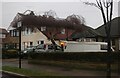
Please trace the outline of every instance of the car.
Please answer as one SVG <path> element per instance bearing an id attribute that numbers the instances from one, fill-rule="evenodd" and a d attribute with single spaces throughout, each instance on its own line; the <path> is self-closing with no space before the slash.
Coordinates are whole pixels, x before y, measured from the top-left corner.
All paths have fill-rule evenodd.
<path id="1" fill-rule="evenodd" d="M 21 52 L 24 54 L 31 52 L 33 52 L 33 50 L 37 47 L 35 46 L 30 46 L 26 48 Z"/>
<path id="2" fill-rule="evenodd" d="M 53 44 L 40 44 L 35 47 L 37 48 L 34 48 L 34 51 L 38 53 L 41 52 L 54 52 L 61 51 L 61 47 L 57 45 L 56 46 L 56 50 L 55 47 Z"/>

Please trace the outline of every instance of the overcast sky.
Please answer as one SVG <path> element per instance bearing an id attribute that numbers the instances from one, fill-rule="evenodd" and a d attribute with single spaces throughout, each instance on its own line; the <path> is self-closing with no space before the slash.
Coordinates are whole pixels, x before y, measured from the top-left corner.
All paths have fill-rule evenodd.
<path id="1" fill-rule="evenodd" d="M 2 22 L 0 22 L 0 26 L 7 29 L 10 24 L 10 22 L 14 19 L 15 15 L 19 12 L 20 13 L 22 13 L 29 9 L 30 10 L 36 11 L 34 12 L 37 14 L 41 14 L 46 11 L 53 10 L 57 13 L 57 16 L 61 18 L 65 18 L 70 15 L 74 14 L 79 15 L 85 18 L 86 24 L 86 25 L 90 26 L 94 28 L 96 28 L 101 25 L 103 24 L 103 23 L 100 10 L 98 8 L 91 6 L 86 5 L 84 4 L 79 0 L 55 0 L 57 1 L 53 0 L 46 0 L 39 2 L 36 0 L 36 2 L 32 2 L 32 0 L 26 0 L 26 2 L 24 2 L 21 0 L 21 2 L 17 2 L 16 0 L 11 0 L 11 3 L 9 0 L 9 2 L 5 0 L 3 0 L 1 4 L 0 2 L 0 9 L 2 9 L 2 14 L 0 11 L 0 19 L 2 16 Z M 114 7 L 113 18 L 114 18 L 118 16 L 118 3 L 116 2 L 114 2 Z"/>

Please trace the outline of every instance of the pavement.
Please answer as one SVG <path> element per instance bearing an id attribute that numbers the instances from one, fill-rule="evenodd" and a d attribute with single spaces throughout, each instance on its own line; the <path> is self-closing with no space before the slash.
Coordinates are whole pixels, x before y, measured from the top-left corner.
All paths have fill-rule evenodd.
<path id="1" fill-rule="evenodd" d="M 42 65 L 28 64 L 28 60 L 24 60 L 26 59 L 22 60 L 22 68 L 24 68 L 37 71 L 44 71 L 58 74 L 56 75 L 57 77 L 59 73 L 59 76 L 89 76 L 94 77 L 92 76 L 96 77 L 100 77 L 105 78 L 106 76 L 106 72 L 104 71 L 94 71 L 90 70 L 92 71 L 88 70 L 68 70 L 64 68 L 60 67 L 49 66 L 47 65 Z M 5 66 L 11 66 L 18 67 L 19 62 L 18 59 L 3 59 L 2 61 L 2 65 Z M 117 77 L 117 73 L 112 73 L 112 77 L 114 78 Z"/>
<path id="2" fill-rule="evenodd" d="M 30 78 L 28 77 L 27 76 L 16 73 L 6 71 L 2 71 L 2 78 Z"/>

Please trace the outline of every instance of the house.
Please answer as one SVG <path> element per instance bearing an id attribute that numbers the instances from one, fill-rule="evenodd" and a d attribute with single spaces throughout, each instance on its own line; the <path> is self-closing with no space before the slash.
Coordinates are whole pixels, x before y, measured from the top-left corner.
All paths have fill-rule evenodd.
<path id="1" fill-rule="evenodd" d="M 0 28 L 0 48 L 4 47 L 4 44 L 5 40 L 3 40 L 7 37 L 6 36 L 8 33 L 6 29 Z"/>
<path id="2" fill-rule="evenodd" d="M 112 39 L 111 42 L 112 47 L 117 51 L 120 51 L 120 17 L 118 17 L 114 18 L 111 22 L 111 33 L 110 31 L 111 39 Z M 106 41 L 106 34 L 105 29 L 105 25 L 103 25 L 101 26 L 96 29 L 99 33 L 103 35 L 103 36 L 100 41 Z"/>
<path id="3" fill-rule="evenodd" d="M 37 44 L 38 44 L 42 43 L 41 44 L 45 43 L 50 40 L 52 39 L 57 40 L 68 40 L 68 39 L 73 32 L 77 31 L 81 31 L 82 27 L 82 25 L 80 24 L 72 23 L 68 20 L 64 19 L 60 20 L 61 19 L 57 19 L 51 16 L 47 16 L 43 15 L 44 16 L 39 15 L 39 16 L 34 15 L 33 11 L 31 11 L 30 14 L 24 14 L 18 13 L 13 20 L 10 25 L 10 27 L 12 27 L 16 29 L 17 29 L 20 24 L 22 29 L 21 40 L 21 42 L 22 46 L 21 44 L 22 49 L 26 48 L 26 46 L 33 46 Z M 21 21 L 21 25 L 20 23 Z"/>
<path id="4" fill-rule="evenodd" d="M 84 26 L 83 30 L 84 28 L 84 30 L 80 32 L 75 32 L 70 36 L 73 40 L 77 41 L 88 42 L 92 42 L 92 41 L 96 42 L 103 36 L 94 29 L 88 26 Z"/>
<path id="5" fill-rule="evenodd" d="M 5 48 L 10 49 L 19 49 L 19 34 L 18 30 L 14 29 L 15 28 L 12 28 L 8 29 L 8 34 L 7 34 L 5 39 L 4 40 L 4 44 Z"/>
<path id="6" fill-rule="evenodd" d="M 53 35 L 55 41 L 56 40 L 71 40 L 70 36 L 75 32 L 74 30 L 65 28 L 57 28 L 59 29 L 53 28 L 46 28 L 46 30 L 40 32 L 42 32 L 49 40 Z"/>
<path id="7" fill-rule="evenodd" d="M 41 32 L 37 29 L 39 28 L 34 27 L 36 26 L 31 27 L 23 25 L 21 31 L 21 50 L 23 50 L 28 47 L 33 46 L 35 46 L 39 44 L 43 44 L 49 42 L 49 41 L 45 35 Z M 20 18 L 20 13 L 18 13 L 13 20 L 8 28 L 9 33 L 8 34 L 6 38 L 5 39 L 5 43 L 6 47 L 10 46 L 10 48 L 17 49 L 19 49 L 19 30 L 17 28 L 13 27 L 12 26 L 12 25 L 16 19 L 18 19 L 19 16 Z"/>

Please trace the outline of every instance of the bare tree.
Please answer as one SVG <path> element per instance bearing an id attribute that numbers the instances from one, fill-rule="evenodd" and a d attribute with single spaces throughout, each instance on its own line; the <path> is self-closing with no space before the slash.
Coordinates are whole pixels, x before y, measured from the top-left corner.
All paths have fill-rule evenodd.
<path id="1" fill-rule="evenodd" d="M 50 10 L 46 12 L 44 12 L 44 15 L 49 16 L 47 17 L 51 16 L 55 18 L 57 17 L 57 15 L 55 11 L 51 10 Z"/>
<path id="2" fill-rule="evenodd" d="M 111 57 L 110 59 L 111 47 L 111 38 L 110 37 L 111 25 L 112 16 L 113 12 L 112 14 L 113 10 L 113 0 L 96 0 L 96 3 L 84 2 L 84 4 L 94 6 L 98 8 L 99 9 L 100 9 L 102 16 L 105 27 L 106 36 L 107 36 L 108 50 L 107 49 L 108 53 L 108 57 L 109 55 L 107 66 L 107 78 L 110 78 L 111 76 L 110 77 L 111 73 L 111 66 L 110 62 L 112 61 L 110 61 Z"/>
<path id="3" fill-rule="evenodd" d="M 41 16 L 41 15 L 38 16 L 34 14 L 34 12 L 30 10 L 28 10 L 23 13 L 18 13 L 14 20 L 12 21 L 11 26 L 17 28 L 17 24 L 20 20 L 22 24 L 22 26 L 21 24 L 22 28 L 27 27 L 32 29 L 36 27 L 37 28 L 44 34 L 47 35 L 49 35 L 49 39 L 51 40 L 52 44 L 56 46 L 58 44 L 56 44 L 54 39 L 60 34 L 62 33 L 60 32 L 64 29 L 67 30 L 65 29 L 69 30 L 66 32 L 71 32 L 71 30 L 76 31 L 81 31 L 82 28 L 84 23 L 82 23 L 84 22 L 80 20 L 83 19 L 77 16 L 73 18 L 73 17 L 71 18 L 70 16 L 70 20 L 58 18 L 55 12 L 50 10 L 51 11 L 45 12 L 45 14 Z M 41 31 L 41 27 L 46 28 L 46 31 Z M 66 33 L 65 35 L 67 36 L 68 34 Z"/>
<path id="4" fill-rule="evenodd" d="M 67 20 L 75 24 L 85 24 L 85 20 L 83 16 L 82 18 L 82 16 L 73 14 L 73 15 L 68 16 L 66 19 Z"/>

